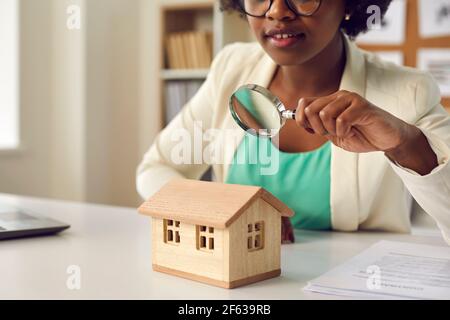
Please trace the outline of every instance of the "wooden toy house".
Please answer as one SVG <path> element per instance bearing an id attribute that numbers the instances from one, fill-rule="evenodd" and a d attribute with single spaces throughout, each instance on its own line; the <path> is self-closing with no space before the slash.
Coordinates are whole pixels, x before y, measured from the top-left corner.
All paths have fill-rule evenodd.
<path id="1" fill-rule="evenodd" d="M 174 179 L 138 208 L 140 213 L 152 217 L 152 262 L 154 270 L 226 288 L 232 288 L 274 277 L 280 276 L 281 216 L 293 216 L 293 211 L 271 194 L 260 187 L 235 185 L 182 179 Z"/>

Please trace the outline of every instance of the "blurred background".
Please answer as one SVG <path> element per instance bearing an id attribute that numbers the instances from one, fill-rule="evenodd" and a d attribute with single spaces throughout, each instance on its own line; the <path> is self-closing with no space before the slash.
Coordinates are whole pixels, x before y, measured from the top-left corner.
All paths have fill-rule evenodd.
<path id="1" fill-rule="evenodd" d="M 227 44 L 237 41 L 254 41 L 243 19 L 235 14 L 221 14 L 217 0 L 0 0 L 0 192 L 40 197 L 126 206 L 137 206 L 141 201 L 135 190 L 135 169 L 157 134 L 179 111 L 187 100 L 196 92 L 208 73 L 208 68 L 214 55 Z M 380 29 L 359 39 L 359 45 L 365 49 L 378 52 L 382 57 L 396 63 L 430 70 L 440 83 L 444 106 L 450 107 L 450 15 L 450 3 L 446 0 L 394 0 L 393 9 Z"/>

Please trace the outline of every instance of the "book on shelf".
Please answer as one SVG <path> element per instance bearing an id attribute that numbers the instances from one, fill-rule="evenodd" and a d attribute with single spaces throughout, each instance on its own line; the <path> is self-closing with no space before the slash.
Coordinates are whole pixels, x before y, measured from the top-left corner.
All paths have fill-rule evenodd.
<path id="1" fill-rule="evenodd" d="M 165 113 L 165 121 L 167 125 L 171 121 L 179 114 L 182 109 L 197 92 L 201 86 L 204 80 L 175 80 L 173 81 L 167 81 L 165 85 Z"/>
<path id="2" fill-rule="evenodd" d="M 212 35 L 210 32 L 202 31 L 189 31 L 185 32 L 179 32 L 168 34 L 165 46 L 166 51 L 167 65 L 169 69 L 208 69 L 212 61 Z"/>

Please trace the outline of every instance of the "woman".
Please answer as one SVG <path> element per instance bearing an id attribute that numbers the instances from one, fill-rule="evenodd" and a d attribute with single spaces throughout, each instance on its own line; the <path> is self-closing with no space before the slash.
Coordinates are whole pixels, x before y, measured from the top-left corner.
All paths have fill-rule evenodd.
<path id="1" fill-rule="evenodd" d="M 279 155 L 279 169 L 271 175 L 260 175 L 261 163 L 235 164 L 236 157 L 255 153 L 260 140 L 242 132 L 234 144 L 235 135 L 212 139 L 211 145 L 223 145 L 218 161 L 212 164 L 215 179 L 222 182 L 259 185 L 274 193 L 297 213 L 292 221 L 295 228 L 353 231 L 363 229 L 409 232 L 413 198 L 435 219 L 446 241 L 450 242 L 450 118 L 440 103 L 439 89 L 429 74 L 410 68 L 397 66 L 379 60 L 372 54 L 358 49 L 351 39 L 367 29 L 367 6 L 377 4 L 381 13 L 385 13 L 391 1 L 387 0 L 356 1 L 351 0 L 221 0 L 225 10 L 236 10 L 245 16 L 258 42 L 253 44 L 234 44 L 227 47 L 216 57 L 207 80 L 197 94 L 158 137 L 138 169 L 137 186 L 141 195 L 146 199 L 171 178 L 178 177 L 197 179 L 210 167 L 208 163 L 196 161 L 173 161 L 173 150 L 178 146 L 173 135 L 181 130 L 193 137 L 198 129 L 240 130 L 228 112 L 228 99 L 240 85 L 252 83 L 266 87 L 288 107 L 296 112 L 296 121 L 288 121 L 280 132 L 276 143 L 268 140 L 270 151 Z M 294 241 L 290 221 L 284 221 L 281 239 Z"/>

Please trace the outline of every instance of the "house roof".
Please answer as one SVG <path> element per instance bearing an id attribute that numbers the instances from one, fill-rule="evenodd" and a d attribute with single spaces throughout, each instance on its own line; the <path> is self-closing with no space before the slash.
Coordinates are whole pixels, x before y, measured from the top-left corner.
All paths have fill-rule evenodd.
<path id="1" fill-rule="evenodd" d="M 280 213 L 280 215 L 289 217 L 293 216 L 294 212 L 277 198 L 267 191 L 260 187 L 225 184 L 183 179 L 174 179 L 168 183 L 159 191 L 147 201 L 141 205 L 138 211 L 142 214 L 157 218 L 167 219 L 168 218 L 191 224 L 201 225 L 205 225 L 222 229 L 229 227 L 256 199 L 261 198 L 269 204 Z"/>

